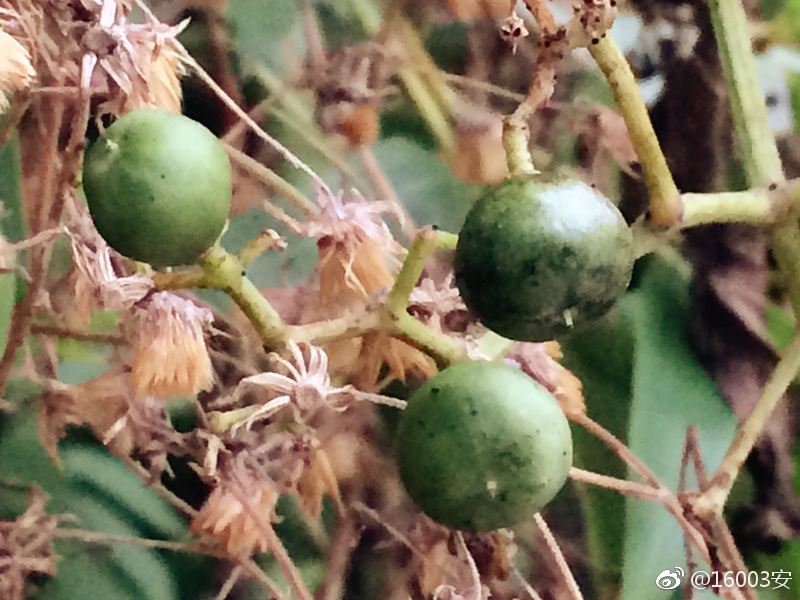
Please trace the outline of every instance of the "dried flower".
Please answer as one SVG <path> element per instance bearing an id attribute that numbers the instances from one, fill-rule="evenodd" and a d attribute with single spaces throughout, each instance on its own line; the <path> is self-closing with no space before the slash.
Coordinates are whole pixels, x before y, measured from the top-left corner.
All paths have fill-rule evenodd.
<path id="1" fill-rule="evenodd" d="M 431 277 L 424 277 L 411 293 L 409 300 L 409 312 L 435 331 L 449 336 L 456 343 L 464 348 L 472 359 L 477 360 L 488 359 L 480 350 L 480 340 L 485 335 L 487 330 L 465 306 L 458 290 L 455 285 L 453 271 L 449 270 L 442 281 L 436 281 Z"/>
<path id="2" fill-rule="evenodd" d="M 506 361 L 522 370 L 545 387 L 555 396 L 563 412 L 569 417 L 584 415 L 586 411 L 585 400 L 582 393 L 582 383 L 572 372 L 561 365 L 558 361 L 561 357 L 560 345 L 554 341 L 539 343 L 519 343 L 512 348 L 506 356 Z"/>
<path id="3" fill-rule="evenodd" d="M 336 318 L 361 308 L 370 297 L 389 287 L 394 279 L 392 272 L 398 270 L 403 249 L 393 238 L 381 216 L 387 212 L 403 223 L 404 217 L 397 203 L 386 201 L 368 201 L 356 194 L 345 200 L 344 194 L 330 195 L 320 190 L 318 199 L 321 209 L 320 217 L 310 222 L 293 224 L 297 234 L 318 238 L 319 259 L 317 269 L 319 288 L 316 305 L 306 315 L 306 321 Z M 422 352 L 404 342 L 383 334 L 376 334 L 363 338 L 353 338 L 328 344 L 325 348 L 331 360 L 331 370 L 333 374 L 344 377 L 362 389 L 374 389 L 378 382 L 381 366 L 387 363 L 393 376 L 404 380 L 408 373 L 417 373 L 423 377 L 431 377 L 436 371 L 433 361 Z"/>
<path id="4" fill-rule="evenodd" d="M 112 310 L 127 310 L 140 300 L 153 289 L 152 277 L 140 274 L 124 275 L 124 265 L 96 230 L 87 209 L 80 202 L 72 190 L 69 202 L 65 202 L 65 210 L 69 224 L 66 231 L 71 243 L 71 253 L 74 266 L 80 274 L 76 274 L 74 283 L 79 314 L 89 314 L 96 308 Z"/>
<path id="5" fill-rule="evenodd" d="M 25 596 L 26 579 L 31 575 L 56 575 L 56 558 L 52 544 L 52 539 L 60 517 L 47 514 L 44 509 L 46 498 L 43 492 L 37 489 L 30 489 L 28 500 L 28 508 L 22 515 L 15 519 L 0 520 L 0 597 L 6 600 L 22 600 Z"/>
<path id="6" fill-rule="evenodd" d="M 28 50 L 11 35 L 0 29 L 0 115 L 9 107 L 7 95 L 16 90 L 23 89 L 31 85 L 36 73 L 31 63 L 31 58 Z M 1 12 L 0 17 L 5 16 Z M 0 20 L 0 26 L 4 25 Z"/>
<path id="7" fill-rule="evenodd" d="M 307 357 L 296 343 L 289 341 L 289 348 L 292 361 L 273 355 L 278 364 L 285 370 L 286 375 L 275 372 L 263 373 L 245 378 L 240 383 L 235 393 L 238 398 L 250 392 L 256 392 L 265 400 L 261 406 L 246 419 L 233 426 L 234 432 L 241 427 L 250 428 L 254 423 L 268 418 L 285 407 L 290 407 L 294 414 L 295 421 L 301 423 L 310 421 L 321 408 L 342 412 L 355 402 L 366 400 L 401 407 L 405 404 L 399 400 L 362 391 L 349 385 L 341 388 L 332 388 L 328 367 L 328 357 L 322 349 L 311 345 L 303 345 L 307 350 Z"/>
<path id="8" fill-rule="evenodd" d="M 204 337 L 204 327 L 212 322 L 213 314 L 210 309 L 201 306 L 190 297 L 170 292 L 157 292 L 150 295 L 136 305 L 129 314 L 127 324 L 133 337 L 134 357 L 131 368 L 131 379 L 134 392 L 139 396 L 151 395 L 166 399 L 171 397 L 191 395 L 211 387 L 213 380 L 213 370 Z"/>
<path id="9" fill-rule="evenodd" d="M 188 19 L 175 26 L 169 26 L 152 19 L 143 25 L 127 23 L 127 8 L 117 0 L 102 0 L 102 6 L 97 24 L 86 32 L 82 44 L 88 51 L 83 55 L 81 63 L 81 87 L 96 93 L 106 94 L 109 98 L 99 111 L 120 115 L 131 110 L 146 107 L 159 107 L 179 113 L 181 95 L 178 77 L 182 74 L 177 54 L 171 44 L 188 24 Z"/>
<path id="10" fill-rule="evenodd" d="M 297 483 L 315 450 L 313 439 L 294 435 L 286 431 L 258 432 L 241 430 L 234 435 L 222 437 L 204 432 L 198 433 L 198 438 L 206 443 L 206 453 L 202 460 L 204 467 L 200 474 L 204 479 L 212 481 L 213 489 L 203 508 L 196 516 L 191 525 L 192 532 L 209 534 L 223 544 L 228 554 L 236 559 L 243 559 L 255 552 L 263 552 L 269 550 L 274 533 L 271 524 L 275 518 L 274 509 L 279 495 L 296 490 Z"/>
<path id="11" fill-rule="evenodd" d="M 57 443 L 64 436 L 67 425 L 88 425 L 99 439 L 118 457 L 127 458 L 135 450 L 151 470 L 154 477 L 160 475 L 166 463 L 166 453 L 180 444 L 180 435 L 168 423 L 163 401 L 151 396 L 134 396 L 131 385 L 130 373 L 120 368 L 114 368 L 77 386 L 68 386 L 51 381 L 51 388 L 42 397 L 37 418 L 37 424 L 40 442 L 54 463 L 57 459 Z"/>
<path id="12" fill-rule="evenodd" d="M 274 516 L 274 508 L 279 495 L 270 482 L 263 482 L 251 477 L 244 481 L 222 480 L 211 493 L 205 505 L 192 522 L 191 531 L 195 533 L 206 533 L 217 539 L 222 544 L 229 555 L 237 559 L 245 559 L 254 553 L 266 552 L 269 548 L 269 539 L 263 530 L 270 527 Z"/>

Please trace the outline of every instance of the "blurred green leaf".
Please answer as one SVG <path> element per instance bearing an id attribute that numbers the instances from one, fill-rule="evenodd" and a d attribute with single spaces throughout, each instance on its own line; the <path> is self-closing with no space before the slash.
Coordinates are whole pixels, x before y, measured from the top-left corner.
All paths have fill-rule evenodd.
<path id="1" fill-rule="evenodd" d="M 4 145 L 0 149 L 0 203 L 2 203 L 2 212 L 0 212 L 0 233 L 7 240 L 13 242 L 22 240 L 25 235 L 25 228 L 22 209 L 22 194 L 21 171 L 18 136 L 11 135 Z"/>
<path id="2" fill-rule="evenodd" d="M 0 149 L 0 235 L 8 241 L 18 241 L 24 237 L 24 226 L 22 220 L 21 195 L 20 162 L 18 140 L 14 134 Z M 16 300 L 17 289 L 16 282 L 17 276 L 13 273 L 2 273 L 0 277 L 0 355 L 5 350 L 12 313 Z"/>
<path id="3" fill-rule="evenodd" d="M 88 531 L 150 539 L 187 539 L 188 535 L 186 523 L 150 489 L 145 487 L 125 466 L 102 447 L 63 442 L 60 447 L 60 469 L 51 464 L 37 437 L 34 405 L 27 405 L 0 422 L 0 479 L 6 487 L 6 493 L 0 493 L 0 513 L 11 518 L 10 510 L 20 513 L 21 508 L 8 491 L 22 486 L 35 485 L 44 490 L 49 498 L 45 509 L 50 513 L 74 515 L 76 521 L 68 525 Z M 62 539 L 55 542 L 59 557 L 57 577 L 40 580 L 40 589 L 36 597 L 42 600 L 83 600 L 87 597 L 140 600 L 171 600 L 185 597 L 177 581 L 177 574 L 198 566 L 199 558 L 124 544 L 91 544 L 71 539 Z M 197 580 L 185 586 L 196 591 Z"/>
<path id="4" fill-rule="evenodd" d="M 232 27 L 232 40 L 234 49 L 242 60 L 266 64 L 269 68 L 286 76 L 286 65 L 292 62 L 291 57 L 286 55 L 287 43 L 291 42 L 294 47 L 294 56 L 303 56 L 305 52 L 296 0 L 229 0 L 226 5 L 227 16 Z"/>
<path id="5" fill-rule="evenodd" d="M 687 334 L 689 322 L 689 280 L 684 268 L 662 257 L 648 257 L 643 265 L 638 289 L 630 293 L 635 300 L 634 317 L 633 401 L 631 406 L 628 447 L 641 459 L 675 492 L 678 487 L 681 458 L 687 426 L 693 425 L 698 428 L 702 454 L 709 472 L 716 468 L 733 437 L 738 422 L 714 385 L 694 358 Z M 626 499 L 626 532 L 623 574 L 623 598 L 633 600 L 666 598 L 673 597 L 673 592 L 658 590 L 654 581 L 661 571 L 685 564 L 683 533 L 675 519 L 659 504 Z M 695 486 L 694 478 L 688 478 L 687 486 Z M 710 596 L 695 594 L 696 599 Z"/>
<path id="6" fill-rule="evenodd" d="M 628 425 L 633 355 L 632 309 L 634 303 L 632 298 L 624 297 L 618 309 L 608 317 L 562 340 L 563 365 L 570 369 L 582 382 L 589 415 L 620 439 L 625 439 Z M 621 585 L 623 556 L 625 499 L 621 494 L 594 486 L 575 484 L 583 506 L 589 554 L 598 598 L 615 598 Z M 575 466 L 599 473 L 622 478 L 627 476 L 625 465 L 607 446 L 581 428 L 573 427 Z"/>
<path id="7" fill-rule="evenodd" d="M 465 183 L 452 175 L 449 165 L 439 159 L 435 151 L 425 149 L 400 136 L 382 140 L 375 145 L 374 152 L 387 177 L 395 190 L 400 200 L 410 213 L 415 222 L 422 224 L 433 224 L 444 230 L 458 232 L 472 204 L 484 190 L 484 186 Z"/>

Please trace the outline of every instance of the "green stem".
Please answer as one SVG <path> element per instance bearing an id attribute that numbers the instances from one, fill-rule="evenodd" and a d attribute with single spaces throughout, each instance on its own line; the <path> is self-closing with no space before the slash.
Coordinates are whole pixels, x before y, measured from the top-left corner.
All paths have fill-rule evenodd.
<path id="1" fill-rule="evenodd" d="M 466 350 L 456 347 L 448 337 L 436 333 L 407 312 L 390 315 L 394 330 L 394 335 L 410 343 L 425 352 L 434 359 L 440 369 L 459 362 L 464 362 L 469 360 Z"/>
<path id="2" fill-rule="evenodd" d="M 689 227 L 713 223 L 729 222 L 774 223 L 776 219 L 782 212 L 773 200 L 769 191 L 761 188 L 739 192 L 707 193 L 688 193 L 681 195 L 683 210 L 681 221 L 681 227 Z"/>
<path id="3" fill-rule="evenodd" d="M 744 170 L 750 186 L 760 186 L 783 181 L 781 161 L 773 135 L 768 125 L 766 107 L 759 83 L 755 60 L 752 53 L 746 14 L 740 0 L 709 0 L 708 7 L 730 96 L 733 121 L 737 134 Z"/>
<path id="4" fill-rule="evenodd" d="M 611 37 L 607 35 L 587 47 L 607 80 L 618 107 L 627 124 L 628 132 L 644 171 L 644 176 L 650 197 L 650 207 L 651 219 L 654 223 L 662 225 L 672 225 L 679 221 L 681 210 L 678 190 L 661 149 L 646 108 L 639 92 L 635 78 L 628 63 Z"/>
<path id="5" fill-rule="evenodd" d="M 284 346 L 288 340 L 288 332 L 279 315 L 250 280 L 245 276 L 243 266 L 237 257 L 227 252 L 219 246 L 215 246 L 205 255 L 203 262 L 204 282 L 205 286 L 225 291 L 243 311 L 254 326 L 265 347 L 272 349 Z"/>
<path id="6" fill-rule="evenodd" d="M 284 250 L 286 247 L 286 242 L 278 233 L 271 229 L 265 229 L 248 241 L 240 251 L 235 254 L 237 258 L 246 269 L 255 259 L 268 250 Z"/>
<path id="7" fill-rule="evenodd" d="M 522 177 L 534 175 L 539 173 L 535 168 L 528 146 L 529 140 L 529 130 L 527 124 L 516 119 L 512 116 L 504 119 L 503 134 L 503 145 L 505 149 L 507 162 L 510 176 L 515 177 Z"/>
<path id="8" fill-rule="evenodd" d="M 407 312 L 409 297 L 423 272 L 426 261 L 430 254 L 439 244 L 441 238 L 438 232 L 430 227 L 425 227 L 418 232 L 409 249 L 405 260 L 384 305 L 384 321 L 392 334 L 402 338 L 429 354 L 441 369 L 452 363 L 468 360 L 467 352 L 456 347 L 450 339 L 433 331 Z"/>
<path id="9" fill-rule="evenodd" d="M 400 315 L 405 313 L 409 302 L 409 297 L 423 272 L 426 261 L 433 249 L 437 247 L 439 239 L 437 231 L 430 227 L 420 229 L 412 243 L 401 269 L 396 278 L 385 304 L 385 310 L 392 315 Z"/>

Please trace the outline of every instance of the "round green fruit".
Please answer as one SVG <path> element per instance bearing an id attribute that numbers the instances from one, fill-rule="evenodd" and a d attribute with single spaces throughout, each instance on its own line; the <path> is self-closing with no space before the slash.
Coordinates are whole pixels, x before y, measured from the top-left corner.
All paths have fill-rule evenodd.
<path id="1" fill-rule="evenodd" d="M 572 443 L 569 425 L 555 399 L 545 388 L 518 369 L 502 363 L 473 362 L 454 365 L 442 371 L 420 387 L 411 397 L 399 423 L 396 441 L 399 472 L 405 488 L 421 510 L 434 520 L 451 528 L 473 531 L 488 531 L 516 524 L 530 518 L 550 501 L 563 486 L 572 462 Z"/>
<path id="2" fill-rule="evenodd" d="M 593 188 L 577 180 L 556 184 L 530 179 L 509 179 L 480 198 L 472 208 L 459 235 L 454 264 L 457 285 L 466 304 L 488 328 L 505 337 L 522 341 L 546 341 L 570 331 L 572 327 L 604 315 L 617 301 L 629 284 L 634 260 L 631 231 L 617 208 Z"/>
<path id="3" fill-rule="evenodd" d="M 230 166 L 223 145 L 207 128 L 189 118 L 159 109 L 143 109 L 130 112 L 116 120 L 86 151 L 83 166 L 83 186 L 89 209 L 98 231 L 110 246 L 125 256 L 160 267 L 190 264 L 214 243 L 222 231 L 227 220 L 232 192 Z"/>

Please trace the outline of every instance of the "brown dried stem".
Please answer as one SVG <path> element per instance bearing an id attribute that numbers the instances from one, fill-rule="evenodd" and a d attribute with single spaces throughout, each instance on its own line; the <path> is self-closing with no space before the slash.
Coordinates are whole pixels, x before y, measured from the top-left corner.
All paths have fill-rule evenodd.
<path id="1" fill-rule="evenodd" d="M 553 535 L 544 519 L 539 512 L 534 515 L 534 521 L 552 556 L 557 566 L 562 582 L 565 586 L 571 600 L 583 600 L 583 596 L 567 562 L 560 548 L 556 539 Z"/>

